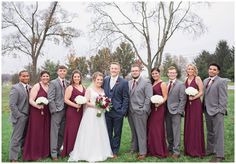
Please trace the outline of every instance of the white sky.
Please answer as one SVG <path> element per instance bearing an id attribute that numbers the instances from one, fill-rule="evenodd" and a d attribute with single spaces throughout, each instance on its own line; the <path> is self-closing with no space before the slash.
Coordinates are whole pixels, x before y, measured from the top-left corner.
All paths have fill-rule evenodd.
<path id="1" fill-rule="evenodd" d="M 190 59 L 199 54 L 203 49 L 214 53 L 217 43 L 221 40 L 226 40 L 230 46 L 235 45 L 235 30 L 234 32 L 235 26 L 235 3 L 232 1 L 221 2 L 219 1 L 213 1 L 210 7 L 203 7 L 199 8 L 196 12 L 203 20 L 204 23 L 207 27 L 208 31 L 200 37 L 193 39 L 193 37 L 187 34 L 179 33 L 175 33 L 173 37 L 167 42 L 164 53 L 169 53 L 173 55 L 181 55 Z M 62 8 L 74 12 L 78 13 L 78 19 L 74 23 L 76 27 L 83 31 L 83 35 L 75 40 L 74 44 L 74 48 L 78 56 L 82 56 L 95 55 L 95 52 L 91 51 L 93 40 L 89 40 L 87 32 L 90 16 L 86 9 L 86 2 L 65 2 L 65 1 L 61 3 Z M 43 57 L 39 58 L 39 67 L 47 58 L 56 61 L 54 62 L 60 61 L 60 64 L 64 64 L 65 59 L 71 48 L 67 48 L 63 46 L 56 46 L 49 44 L 43 51 L 48 53 Z M 15 73 L 20 71 L 27 63 L 31 62 L 31 58 L 23 56 L 15 59 L 8 56 L 9 57 L 2 57 L 2 73 Z M 114 48 L 118 46 L 115 44 Z"/>

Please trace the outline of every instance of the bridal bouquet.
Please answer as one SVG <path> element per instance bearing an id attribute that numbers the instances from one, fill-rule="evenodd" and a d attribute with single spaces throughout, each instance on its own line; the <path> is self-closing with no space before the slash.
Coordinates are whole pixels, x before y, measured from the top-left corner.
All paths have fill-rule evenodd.
<path id="1" fill-rule="evenodd" d="M 99 109 L 96 116 L 99 117 L 101 117 L 102 112 L 110 111 L 110 110 L 112 106 L 111 99 L 108 98 L 108 97 L 100 95 L 100 96 L 97 97 L 95 103 L 95 105 L 98 109 L 99 107 Z"/>
<path id="2" fill-rule="evenodd" d="M 38 97 L 36 100 L 36 104 L 39 105 L 47 105 L 49 103 L 47 98 L 43 97 Z M 43 108 L 41 111 L 41 115 L 44 115 Z"/>
<path id="3" fill-rule="evenodd" d="M 83 105 L 81 104 L 86 104 L 87 100 L 86 97 L 80 95 L 76 96 L 77 97 L 73 100 L 77 103 L 75 104 Z M 77 113 L 79 110 L 80 109 L 77 109 Z"/>
<path id="4" fill-rule="evenodd" d="M 186 94 L 190 96 L 194 96 L 198 94 L 198 90 L 192 87 L 188 87 L 185 91 Z"/>
<path id="5" fill-rule="evenodd" d="M 156 107 L 159 106 L 157 105 L 163 103 L 164 99 L 162 96 L 158 95 L 154 95 L 151 97 L 151 101 L 154 105 L 155 104 Z M 156 110 L 158 109 L 154 109 Z"/>

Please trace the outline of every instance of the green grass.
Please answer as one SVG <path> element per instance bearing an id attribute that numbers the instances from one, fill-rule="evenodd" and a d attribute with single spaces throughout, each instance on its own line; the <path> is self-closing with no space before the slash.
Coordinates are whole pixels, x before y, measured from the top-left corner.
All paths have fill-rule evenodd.
<path id="1" fill-rule="evenodd" d="M 228 93 L 229 98 L 228 99 L 228 116 L 225 117 L 225 158 L 226 158 L 225 162 L 234 162 L 234 92 L 235 91 L 231 90 Z M 9 144 L 11 133 L 11 125 L 8 119 L 9 115 L 8 99 L 10 87 L 5 86 L 3 87 L 2 88 L 2 162 L 9 162 L 8 156 L 9 150 Z M 110 159 L 109 159 L 104 162 L 137 162 L 136 158 L 136 155 L 131 155 L 128 153 L 130 148 L 131 133 L 130 130 L 128 123 L 127 118 L 125 118 L 124 122 L 121 142 L 121 146 L 119 156 L 116 160 Z M 183 131 L 184 119 L 182 119 L 181 142 L 181 157 L 175 162 L 207 162 L 209 161 L 211 157 L 205 157 L 202 159 L 198 158 L 194 158 L 188 157 L 183 155 Z M 174 160 L 170 158 L 160 159 L 153 157 L 148 157 L 142 162 L 174 162 Z M 42 160 L 38 160 L 37 162 L 52 162 L 51 158 L 47 158 Z M 64 158 L 59 158 L 59 162 L 67 162 L 68 158 L 68 157 Z M 86 86 L 88 85 L 87 83 Z M 206 132 L 206 127 L 205 130 Z"/>

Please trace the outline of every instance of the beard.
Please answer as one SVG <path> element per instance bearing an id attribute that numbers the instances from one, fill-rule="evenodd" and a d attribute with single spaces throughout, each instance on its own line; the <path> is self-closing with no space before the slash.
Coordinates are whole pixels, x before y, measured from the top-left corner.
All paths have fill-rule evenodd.
<path id="1" fill-rule="evenodd" d="M 141 76 L 139 75 L 136 77 L 132 76 L 133 79 L 137 79 Z"/>

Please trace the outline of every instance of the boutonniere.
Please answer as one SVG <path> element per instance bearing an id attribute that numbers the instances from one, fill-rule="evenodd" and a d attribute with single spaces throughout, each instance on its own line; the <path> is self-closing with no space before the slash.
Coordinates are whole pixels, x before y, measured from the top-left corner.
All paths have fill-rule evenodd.
<path id="1" fill-rule="evenodd" d="M 118 79 L 115 84 L 116 85 L 120 84 L 119 83 Z"/>

